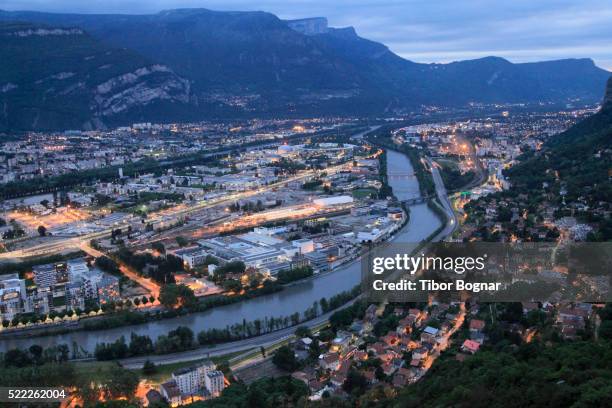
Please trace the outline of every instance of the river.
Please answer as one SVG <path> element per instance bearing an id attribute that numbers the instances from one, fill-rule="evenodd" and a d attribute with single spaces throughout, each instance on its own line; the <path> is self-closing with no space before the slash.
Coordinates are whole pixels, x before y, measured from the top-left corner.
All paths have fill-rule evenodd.
<path id="1" fill-rule="evenodd" d="M 13 348 L 26 348 L 33 344 L 38 344 L 44 347 L 65 343 L 71 347 L 74 342 L 88 351 L 93 352 L 96 343 L 114 341 L 121 336 L 128 338 L 132 332 L 142 335 L 147 335 L 154 339 L 179 326 L 189 326 L 195 333 L 210 328 L 221 328 L 236 323 L 269 317 L 287 316 L 296 312 L 301 313 L 323 297 L 328 298 L 338 293 L 352 288 L 359 283 L 361 274 L 361 261 L 357 260 L 330 273 L 292 285 L 279 292 L 234 304 L 215 308 L 207 311 L 138 325 L 98 331 L 76 331 L 61 335 L 29 338 L 9 339 L 0 339 L 0 352 Z M 404 155 L 394 151 L 387 151 L 387 171 L 389 182 L 395 195 L 401 200 L 419 197 L 419 187 L 410 162 Z M 397 242 L 410 243 L 419 242 L 427 237 L 440 226 L 440 221 L 426 204 L 418 204 L 410 207 L 411 214 L 409 223 L 400 230 L 392 239 Z"/>

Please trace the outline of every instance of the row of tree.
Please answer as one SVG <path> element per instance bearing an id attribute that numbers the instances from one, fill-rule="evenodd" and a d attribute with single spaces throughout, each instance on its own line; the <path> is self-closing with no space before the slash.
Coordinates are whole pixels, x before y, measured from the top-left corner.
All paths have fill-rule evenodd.
<path id="1" fill-rule="evenodd" d="M 138 335 L 132 332 L 129 345 L 123 336 L 111 343 L 97 343 L 94 353 L 95 358 L 100 361 L 109 360 L 113 360 L 136 356 L 155 354 L 167 354 L 186 350 L 194 348 L 196 344 L 193 331 L 187 327 L 180 326 L 164 335 L 159 336 L 155 343 L 148 335 Z"/>

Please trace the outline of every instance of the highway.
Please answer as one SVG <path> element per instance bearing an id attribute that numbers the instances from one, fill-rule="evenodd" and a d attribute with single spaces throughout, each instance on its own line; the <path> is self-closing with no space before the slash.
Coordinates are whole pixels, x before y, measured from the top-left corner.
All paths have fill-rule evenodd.
<path id="1" fill-rule="evenodd" d="M 437 163 L 433 162 L 431 158 L 427 157 L 425 159 L 431 171 L 436 190 L 436 194 L 440 203 L 447 216 L 447 222 L 445 226 L 432 240 L 432 242 L 437 242 L 443 240 L 454 232 L 458 225 L 458 221 L 455 212 L 454 212 L 441 176 Z"/>

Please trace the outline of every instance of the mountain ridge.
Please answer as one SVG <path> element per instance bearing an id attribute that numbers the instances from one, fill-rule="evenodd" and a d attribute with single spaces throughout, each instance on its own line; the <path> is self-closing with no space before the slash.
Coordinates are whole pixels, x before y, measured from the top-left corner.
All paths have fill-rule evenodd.
<path id="1" fill-rule="evenodd" d="M 0 20 L 19 20 L 81 29 L 106 46 L 119 49 L 127 49 L 155 63 L 169 67 L 176 75 L 188 81 L 190 97 L 179 117 L 205 118 L 218 116 L 263 115 L 371 115 L 402 114 L 419 110 L 426 106 L 464 107 L 472 104 L 525 103 L 593 103 L 601 100 L 601 90 L 610 73 L 599 68 L 589 59 L 574 59 L 516 64 L 499 57 L 491 57 L 445 64 L 423 64 L 407 60 L 394 53 L 383 44 L 360 37 L 353 27 L 330 28 L 324 18 L 285 21 L 270 13 L 260 11 L 226 12 L 203 9 L 175 9 L 144 15 L 109 14 L 99 15 L 0 11 Z"/>
<path id="2" fill-rule="evenodd" d="M 190 85 L 188 81 L 178 76 L 167 66 L 153 62 L 128 50 L 116 49 L 102 45 L 79 28 L 66 28 L 30 23 L 0 22 L 0 59 L 6 62 L 0 72 L 0 129 L 40 129 L 61 127 L 96 128 L 103 127 L 108 118 L 122 116 L 140 117 L 136 112 L 143 108 L 158 104 L 162 108 L 168 109 L 170 104 L 188 104 L 190 99 Z"/>

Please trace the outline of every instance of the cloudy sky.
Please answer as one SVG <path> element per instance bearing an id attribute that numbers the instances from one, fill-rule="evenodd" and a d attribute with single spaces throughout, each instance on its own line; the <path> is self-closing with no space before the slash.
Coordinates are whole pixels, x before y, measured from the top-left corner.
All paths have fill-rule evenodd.
<path id="1" fill-rule="evenodd" d="M 124 13 L 147 14 L 166 9 L 184 7 L 201 7 L 217 10 L 260 10 L 272 12 L 282 18 L 327 17 L 332 27 L 353 26 L 361 36 L 384 43 L 400 56 L 419 62 L 446 62 L 492 55 L 504 57 L 514 62 L 533 61 L 552 59 L 591 57 L 602 67 L 612 71 L 612 1 L 606 0 L 223 0 L 0 0 L 0 9 L 90 13 Z"/>

